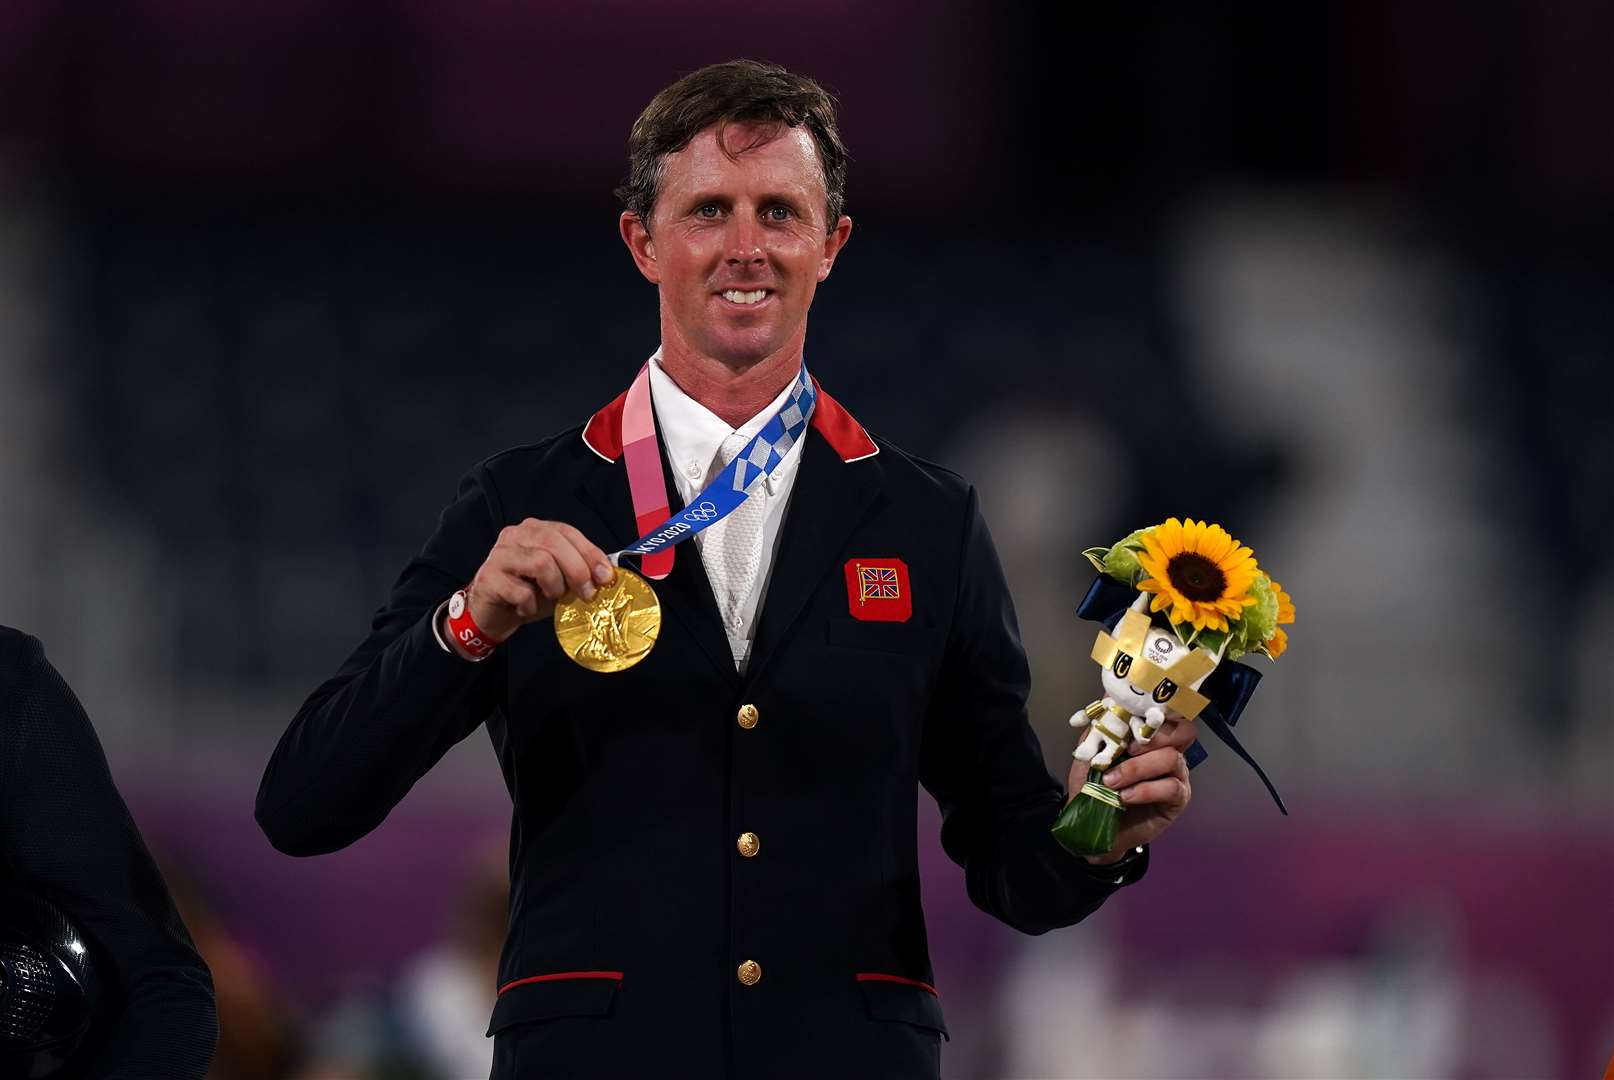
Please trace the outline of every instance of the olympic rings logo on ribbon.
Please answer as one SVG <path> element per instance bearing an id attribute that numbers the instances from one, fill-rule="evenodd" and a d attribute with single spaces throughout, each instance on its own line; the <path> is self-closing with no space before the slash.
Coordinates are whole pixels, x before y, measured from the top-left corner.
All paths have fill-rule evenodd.
<path id="1" fill-rule="evenodd" d="M 803 363 L 791 393 L 790 399 L 695 497 L 695 501 L 610 558 L 613 564 L 621 554 L 647 555 L 683 541 L 724 518 L 747 500 L 748 492 L 743 479 L 772 475 L 784 458 L 786 449 L 800 443 L 810 423 L 816 401 L 816 391 Z M 766 448 L 767 453 L 760 455 L 766 462 L 766 467 L 758 467 L 751 457 L 760 447 Z"/>

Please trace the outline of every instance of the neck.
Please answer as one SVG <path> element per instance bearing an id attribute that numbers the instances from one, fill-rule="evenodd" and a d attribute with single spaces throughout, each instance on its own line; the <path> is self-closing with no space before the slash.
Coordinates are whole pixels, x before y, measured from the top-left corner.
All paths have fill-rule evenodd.
<path id="1" fill-rule="evenodd" d="M 738 364 L 702 355 L 680 342 L 664 337 L 661 354 L 662 367 L 683 391 L 733 428 L 740 427 L 767 406 L 800 371 L 802 353 L 801 341 L 797 341 L 754 362 Z"/>

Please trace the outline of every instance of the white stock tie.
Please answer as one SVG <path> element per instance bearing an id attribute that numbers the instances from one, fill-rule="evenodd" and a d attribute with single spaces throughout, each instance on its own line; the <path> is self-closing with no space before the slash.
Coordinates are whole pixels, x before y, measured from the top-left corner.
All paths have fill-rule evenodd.
<path id="1" fill-rule="evenodd" d="M 764 519 L 765 480 L 753 484 L 750 497 L 721 521 L 708 528 L 702 556 L 738 670 L 744 671 L 751 643 L 745 627 L 745 608 L 760 566 Z M 731 433 L 720 446 L 721 462 L 726 467 L 744 448 L 750 439 Z"/>

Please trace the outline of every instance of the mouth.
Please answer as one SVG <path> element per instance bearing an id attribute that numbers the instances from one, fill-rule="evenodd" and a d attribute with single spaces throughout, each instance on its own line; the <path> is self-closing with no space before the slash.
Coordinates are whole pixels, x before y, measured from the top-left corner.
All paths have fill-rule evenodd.
<path id="1" fill-rule="evenodd" d="M 1129 689 L 1135 694 L 1141 696 L 1145 695 L 1143 691 L 1136 687 L 1128 684 Z"/>
<path id="2" fill-rule="evenodd" d="M 754 310 L 768 304 L 773 295 L 773 290 L 764 288 L 746 290 L 730 288 L 716 294 L 722 301 L 725 306 L 737 309 Z"/>

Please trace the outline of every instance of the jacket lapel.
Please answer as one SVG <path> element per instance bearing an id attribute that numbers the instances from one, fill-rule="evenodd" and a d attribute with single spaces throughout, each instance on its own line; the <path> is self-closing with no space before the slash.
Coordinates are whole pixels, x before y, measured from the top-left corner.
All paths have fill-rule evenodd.
<path id="1" fill-rule="evenodd" d="M 676 546 L 672 572 L 655 586 L 664 597 L 663 610 L 669 608 L 727 682 L 738 684 L 739 676 L 699 549 L 693 539 Z M 685 504 L 672 479 L 673 472 L 665 451 L 665 440 L 660 439 L 658 422 L 658 441 L 661 445 L 662 468 L 667 487 L 668 506 L 682 510 Z"/>
<path id="2" fill-rule="evenodd" d="M 578 501 L 593 513 L 600 526 L 598 530 L 583 529 L 609 553 L 625 546 L 638 538 L 629 532 L 635 522 L 625 472 L 619 465 L 601 461 L 592 461 L 588 474 L 579 484 L 575 492 Z"/>
<path id="3" fill-rule="evenodd" d="M 800 613 L 826 574 L 839 568 L 847 541 L 864 519 L 884 498 L 879 479 L 883 470 L 873 463 L 846 462 L 815 427 L 807 438 L 783 528 L 783 536 L 763 602 L 760 621 L 746 680 L 753 683 L 796 629 Z"/>
<path id="4" fill-rule="evenodd" d="M 660 600 L 664 620 L 670 618 L 679 623 L 716 669 L 729 682 L 738 683 L 739 678 L 717 606 L 698 551 L 693 542 L 685 542 L 675 549 L 673 571 L 665 578 L 652 584 Z M 576 494 L 598 517 L 611 541 L 608 552 L 621 549 L 638 538 L 631 530 L 635 519 L 626 472 L 619 459 L 614 462 L 598 461 Z M 672 481 L 662 438 L 662 471 L 668 487 L 668 506 L 682 509 L 683 501 Z M 637 560 L 629 558 L 628 564 L 635 567 Z"/>
<path id="5" fill-rule="evenodd" d="M 795 631 L 801 612 L 826 573 L 835 568 L 852 533 L 884 498 L 880 482 L 883 471 L 877 464 L 860 464 L 880 451 L 859 423 L 819 386 L 819 397 L 805 441 L 777 556 L 771 573 L 745 682 L 753 682 Z M 618 463 L 622 455 L 621 426 L 626 392 L 591 417 L 581 437 L 596 465 L 578 490 L 578 498 L 596 514 L 615 551 L 637 538 L 629 531 L 635 520 L 626 472 Z M 726 682 L 741 683 L 698 549 L 691 543 L 678 546 L 673 572 L 655 585 L 663 601 Z M 668 479 L 668 506 L 682 507 L 684 501 Z M 664 478 L 673 476 L 660 438 Z"/>

